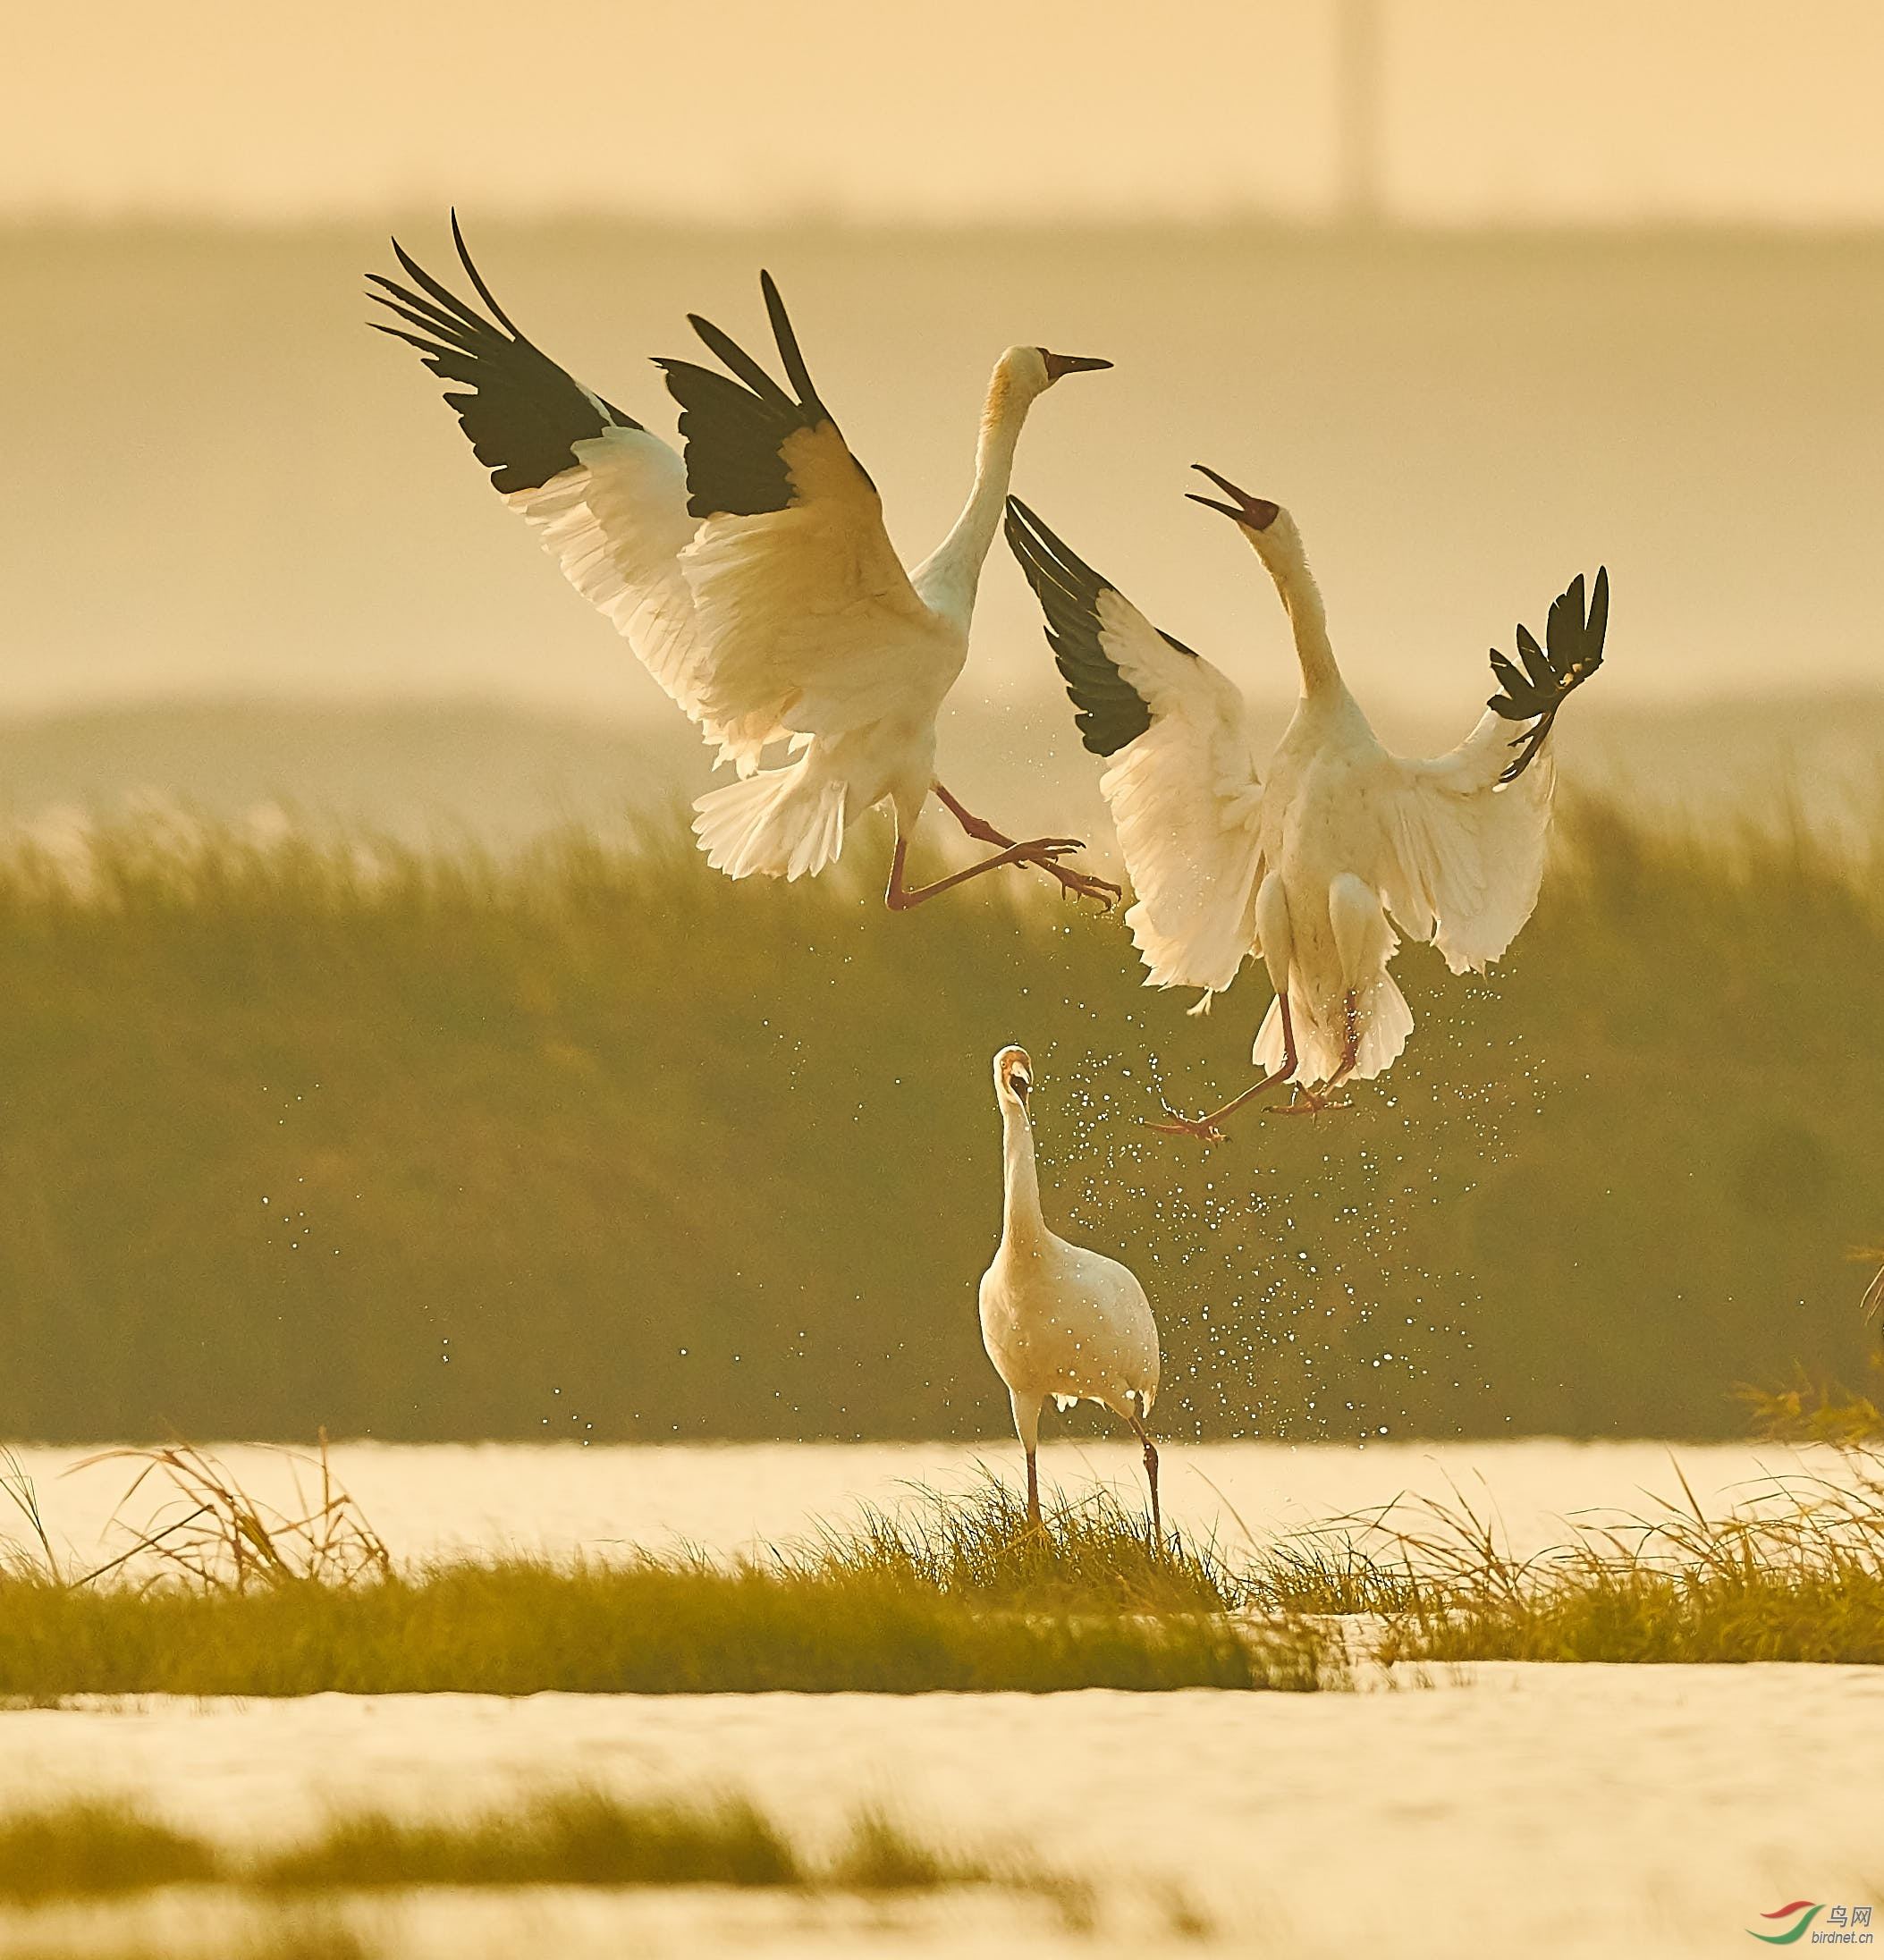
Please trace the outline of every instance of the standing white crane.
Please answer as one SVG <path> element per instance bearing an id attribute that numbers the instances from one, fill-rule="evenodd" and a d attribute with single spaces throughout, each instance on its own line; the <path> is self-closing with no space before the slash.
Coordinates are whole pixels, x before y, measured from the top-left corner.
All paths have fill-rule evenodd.
<path id="1" fill-rule="evenodd" d="M 1021 429 L 1032 403 L 1065 374 L 1109 368 L 1109 361 L 1013 346 L 997 362 L 983 412 L 973 493 L 948 536 L 913 572 L 906 572 L 885 532 L 878 493 L 815 393 L 774 283 L 761 275 L 769 317 L 791 393 L 712 323 L 690 315 L 690 325 L 731 374 L 674 359 L 658 361 L 680 409 L 684 455 L 557 367 L 515 328 L 474 266 L 453 215 L 458 255 L 489 319 L 426 272 L 393 241 L 410 287 L 373 274 L 374 299 L 418 332 L 372 323 L 417 348 L 434 374 L 470 389 L 445 396 L 504 500 L 529 521 L 574 586 L 614 623 L 650 672 L 740 778 L 698 798 L 695 830 L 711 864 L 733 877 L 814 875 L 840 856 L 847 821 L 883 802 L 891 805 L 897 828 L 885 902 L 900 911 L 1005 864 L 1035 866 L 1069 891 L 1111 904 L 1119 887 L 1060 865 L 1077 839 L 1014 840 L 968 811 L 934 776 L 937 712 L 963 666 L 979 575 L 998 525 Z M 918 889 L 903 881 L 908 840 L 932 790 L 970 837 L 998 847 L 994 855 Z M 797 759 L 765 769 L 764 751 L 787 743 Z"/>
<path id="2" fill-rule="evenodd" d="M 1137 898 L 1126 917 L 1153 985 L 1204 988 L 1201 1012 L 1255 952 L 1263 959 L 1276 996 L 1253 1047 L 1262 1078 L 1214 1111 L 1151 1126 L 1215 1143 L 1229 1115 L 1280 1084 L 1293 1084 L 1291 1109 L 1320 1111 L 1336 1084 L 1377 1077 L 1400 1054 L 1414 1018 L 1388 970 L 1401 933 L 1436 943 L 1453 972 L 1481 971 L 1504 952 L 1533 908 L 1540 888 L 1554 777 L 1545 742 L 1562 701 L 1601 664 L 1609 607 L 1608 573 L 1597 571 L 1586 613 L 1582 575 L 1550 606 L 1545 646 L 1517 628 L 1522 671 L 1497 651 L 1491 657 L 1501 689 L 1466 741 L 1434 760 L 1403 759 L 1384 749 L 1341 678 L 1299 534 L 1288 512 L 1197 465 L 1230 501 L 1193 498 L 1234 520 L 1271 574 L 1289 619 L 1301 672 L 1301 699 L 1262 782 L 1255 773 L 1241 693 L 1216 667 L 1157 628 L 1014 499 L 1006 533 L 1038 597 L 1086 748 L 1111 760 L 1101 781 Z"/>
<path id="3" fill-rule="evenodd" d="M 994 1088 L 1003 1126 L 1003 1228 L 1001 1244 L 979 1286 L 979 1312 L 984 1348 L 1010 1394 L 1015 1427 L 1026 1456 L 1028 1516 L 1036 1525 L 1041 1520 L 1037 1466 L 1039 1420 L 1050 1395 L 1062 1409 L 1086 1399 L 1102 1404 L 1124 1419 L 1142 1443 L 1155 1540 L 1162 1542 L 1158 1454 L 1145 1425 L 1160 1384 L 1160 1348 L 1157 1327 L 1144 1288 L 1122 1263 L 1060 1238 L 1047 1227 L 1042 1212 L 1028 1102 L 1033 1087 L 1033 1067 L 1025 1050 L 1010 1044 L 993 1057 Z"/>

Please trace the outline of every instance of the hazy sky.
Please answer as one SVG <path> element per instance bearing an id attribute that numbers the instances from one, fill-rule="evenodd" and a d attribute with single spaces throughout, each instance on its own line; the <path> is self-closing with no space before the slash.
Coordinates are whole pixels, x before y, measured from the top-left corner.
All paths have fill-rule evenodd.
<path id="1" fill-rule="evenodd" d="M 1326 209 L 1338 180 L 1339 8 L 1378 9 L 1381 82 L 1377 130 L 1387 204 L 1416 219 L 1677 217 L 1811 223 L 1884 222 L 1884 5 L 1871 0 L 964 0 L 919 9 L 878 0 L 571 0 L 541 10 L 503 0 L 333 0 L 295 10 L 236 0 L 93 0 L 87 6 L 13 10 L 0 77 L 0 210 L 30 213 L 211 212 L 268 217 L 433 207 L 452 198 L 487 211 L 567 207 L 751 218 L 810 210 L 878 217 L 1206 213 L 1251 207 L 1301 215 Z"/>

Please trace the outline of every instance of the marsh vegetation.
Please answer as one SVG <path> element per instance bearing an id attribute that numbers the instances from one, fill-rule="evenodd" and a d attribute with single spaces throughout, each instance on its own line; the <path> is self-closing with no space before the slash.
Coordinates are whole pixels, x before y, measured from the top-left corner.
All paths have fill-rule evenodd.
<path id="1" fill-rule="evenodd" d="M 1856 863 L 1791 830 L 1699 841 L 1588 805 L 1567 810 L 1547 900 L 1495 980 L 1447 988 L 1421 949 L 1399 963 L 1421 1031 L 1390 1080 L 1318 1121 L 1260 1122 L 1212 1154 L 1149 1136 L 1138 1119 L 1244 1079 L 1260 985 L 1199 1021 L 1141 986 L 1120 925 L 1017 885 L 886 924 L 856 876 L 775 891 L 706 877 L 676 826 L 620 849 L 568 832 L 517 860 L 207 827 L 174 814 L 9 849 L 0 863 L 0 1163 L 12 1224 L 0 1246 L 0 1433 L 55 1441 L 160 1435 L 369 1435 L 390 1440 L 948 1437 L 999 1434 L 1007 1416 L 979 1348 L 971 1288 L 997 1232 L 997 1160 L 978 1057 L 1023 1033 L 1044 1077 L 1038 1129 L 1050 1206 L 1077 1237 L 1131 1250 L 1165 1332 L 1164 1432 L 1305 1439 L 1537 1432 L 1722 1436 L 1739 1427 L 1733 1387 L 1808 1368 L 1857 1378 L 1865 1339 L 1845 1248 L 1878 1232 L 1869 1166 L 1884 1159 L 1884 1061 L 1868 1037 L 1884 942 L 1884 829 Z"/>
<path id="2" fill-rule="evenodd" d="M 400 1949 L 372 1913 L 376 1903 L 441 1890 L 517 1898 L 539 1887 L 617 1893 L 701 1888 L 791 1896 L 807 1902 L 912 1900 L 940 1895 L 993 1895 L 1036 1902 L 1060 1928 L 1077 1935 L 1094 1924 L 1094 1887 L 1017 1854 L 971 1849 L 917 1832 L 880 1809 L 858 1809 L 831 1843 L 809 1841 L 743 1798 L 636 1798 L 578 1785 L 517 1795 L 496 1809 L 418 1820 L 368 1810 L 337 1810 L 306 1835 L 273 1844 L 239 1843 L 180 1828 L 125 1800 L 82 1800 L 0 1815 L 0 1908 L 111 1907 L 128 1919 L 140 1900 L 181 1887 L 204 1928 L 188 1949 L 244 1960 L 357 1960 Z M 1169 1892 L 1165 1917 L 1194 1935 L 1210 1923 L 1181 1892 Z M 248 1936 L 216 1938 L 207 1930 L 232 1905 L 244 1909 Z M 107 1958 L 178 1951 L 164 1941 L 106 1950 Z M 77 1950 L 97 1956 L 96 1938 Z"/>
<path id="3" fill-rule="evenodd" d="M 320 1693 L 677 1694 L 1347 1688 L 1356 1666 L 1474 1660 L 1884 1663 L 1884 1457 L 1856 1443 L 1766 1479 L 1724 1511 L 1710 1511 L 1671 1462 L 1669 1491 L 1635 1509 L 1573 1516 L 1546 1546 L 1516 1546 L 1487 1492 L 1410 1499 L 1234 1547 L 1172 1532 L 1162 1542 L 1105 1487 L 1053 1499 L 1037 1528 L 1014 1491 L 991 1479 L 965 1494 L 928 1493 L 796 1542 L 730 1559 L 619 1547 L 605 1557 L 468 1557 L 401 1567 L 321 1461 L 321 1504 L 292 1517 L 251 1499 L 211 1456 L 172 1448 L 146 1458 L 195 1505 L 162 1510 L 109 1561 L 86 1572 L 60 1567 L 30 1480 L 13 1466 L 4 1488 L 43 1534 L 19 1545 L 0 1581 L 0 1696 L 21 1702 L 122 1694 L 289 1696 Z"/>
<path id="4" fill-rule="evenodd" d="M 1093 1687 L 1316 1688 L 1341 1676 L 1339 1651 L 1306 1624 L 1249 1629 L 1231 1618 L 1240 1584 L 1208 1547 L 1152 1542 L 1147 1527 L 1103 1492 L 1058 1507 L 1040 1529 L 998 1484 L 963 1506 L 942 1502 L 732 1563 L 631 1551 L 607 1560 L 462 1559 L 401 1571 L 320 1461 L 324 1502 L 294 1517 L 253 1500 L 210 1456 L 172 1448 L 145 1459 L 182 1494 L 182 1504 L 98 1569 L 63 1571 L 44 1529 L 0 1578 L 0 1696 L 39 1699 L 80 1694 L 679 1693 L 1024 1691 Z M 4 1487 L 22 1513 L 43 1525 L 31 1482 L 13 1470 Z"/>
<path id="5" fill-rule="evenodd" d="M 820 1850 L 803 1844 L 743 1798 L 689 1803 L 655 1799 L 634 1802 L 595 1789 L 573 1787 L 545 1792 L 494 1811 L 419 1823 L 368 1812 L 336 1814 L 314 1834 L 268 1849 L 243 1850 L 161 1821 L 126 1803 L 88 1800 L 0 1816 L 0 1905 L 22 1905 L 124 1895 L 180 1884 L 234 1886 L 283 1895 L 452 1887 L 580 1886 L 610 1888 L 695 1885 L 899 1893 L 981 1885 L 1075 1895 L 1070 1882 L 1015 1863 L 925 1841 L 879 1810 L 859 1811 L 834 1846 Z"/>

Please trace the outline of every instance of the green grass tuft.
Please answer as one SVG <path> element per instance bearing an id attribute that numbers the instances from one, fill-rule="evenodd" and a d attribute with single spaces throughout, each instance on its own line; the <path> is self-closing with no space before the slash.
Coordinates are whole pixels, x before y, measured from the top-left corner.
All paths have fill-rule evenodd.
<path id="1" fill-rule="evenodd" d="M 248 1882 L 268 1889 L 296 1891 L 544 1885 L 621 1887 L 700 1885 L 785 1888 L 811 1883 L 808 1868 L 775 1825 L 741 1799 L 708 1805 L 626 1802 L 593 1790 L 577 1790 L 550 1795 L 464 1822 L 415 1822 L 369 1813 L 336 1820 L 321 1836 L 250 1867 Z"/>
<path id="2" fill-rule="evenodd" d="M 1853 1449 L 1884 1445 L 1884 1410 L 1879 1404 L 1884 1394 L 1884 1355 L 1870 1356 L 1866 1368 L 1875 1386 L 1871 1394 L 1853 1390 L 1822 1377 L 1814 1378 L 1802 1366 L 1796 1366 L 1790 1380 L 1777 1389 L 1745 1384 L 1736 1392 L 1747 1410 L 1755 1433 L 1763 1440 L 1798 1443 L 1820 1442 Z"/>
<path id="3" fill-rule="evenodd" d="M 974 1491 L 956 1497 L 922 1490 L 893 1512 L 866 1508 L 858 1525 L 820 1534 L 807 1554 L 812 1568 L 929 1592 L 976 1604 L 1037 1611 L 1051 1608 L 1168 1613 L 1225 1612 L 1242 1603 L 1242 1585 L 1213 1546 L 1171 1531 L 1161 1545 L 1152 1536 L 1149 1519 L 1103 1487 L 1072 1498 L 1057 1491 L 1044 1500 L 1043 1527 L 1031 1526 L 1020 1491 L 989 1474 Z"/>
<path id="4" fill-rule="evenodd" d="M 1222 1615 L 1132 1615 L 1109 1608 L 988 1609 L 867 1575 L 714 1570 L 659 1564 L 560 1567 L 510 1561 L 452 1565 L 348 1591 L 303 1583 L 246 1595 L 174 1590 L 67 1592 L 35 1580 L 0 1580 L 0 1697 L 143 1694 L 292 1695 L 317 1693 L 603 1693 L 1050 1691 L 1053 1689 L 1308 1686 L 1322 1678 L 1311 1640 L 1274 1655 L 1252 1644 Z"/>
<path id="5" fill-rule="evenodd" d="M 1462 1500 L 1421 1505 L 1407 1523 L 1383 1515 L 1356 1536 L 1340 1538 L 1325 1592 L 1316 1594 L 1312 1559 L 1289 1559 L 1283 1577 L 1255 1588 L 1302 1612 L 1361 1610 L 1379 1617 L 1374 1651 L 1381 1660 L 1516 1660 L 1669 1663 L 1788 1661 L 1884 1665 L 1884 1457 L 1854 1449 L 1843 1454 L 1841 1474 L 1777 1477 L 1723 1519 L 1705 1516 L 1677 1469 L 1681 1494 L 1646 1516 L 1579 1523 L 1567 1542 L 1530 1557 L 1512 1553 L 1493 1521 Z"/>
<path id="6" fill-rule="evenodd" d="M 179 1446 L 147 1454 L 193 1501 L 182 1546 L 153 1526 L 107 1567 L 63 1584 L 49 1563 L 0 1573 L 0 1696 L 20 1702 L 80 1694 L 298 1694 L 324 1692 L 594 1693 L 1046 1691 L 1071 1688 L 1318 1688 L 1341 1677 L 1338 1651 L 1299 1620 L 1254 1628 L 1229 1617 L 1239 1588 L 1210 1548 L 1152 1543 L 1148 1528 L 1104 1495 L 1056 1506 L 1038 1528 L 995 1481 L 960 1502 L 934 1495 L 894 1519 L 880 1513 L 807 1546 L 722 1567 L 702 1559 L 638 1555 L 621 1561 L 459 1560 L 404 1573 L 319 1457 L 319 1505 L 300 1523 L 263 1509 L 209 1456 Z"/>
<path id="7" fill-rule="evenodd" d="M 469 1818 L 411 1821 L 368 1812 L 334 1816 L 319 1832 L 283 1848 L 250 1854 L 155 1823 L 128 1806 L 84 1803 L 0 1818 L 0 1903 L 19 1905 L 114 1897 L 182 1882 L 329 1904 L 350 1894 L 441 1888 L 514 1888 L 538 1885 L 613 1888 L 705 1886 L 887 1895 L 987 1887 L 1049 1898 L 1069 1922 L 1090 1914 L 1091 1888 L 1060 1874 L 930 1844 L 878 1811 L 860 1812 L 830 1856 L 807 1854 L 747 1799 L 729 1796 L 712 1802 L 628 1799 L 587 1787 L 538 1794 Z M 332 1919 L 301 1914 L 276 1921 L 270 1939 L 300 1933 L 314 1943 L 349 1938 Z"/>
<path id="8" fill-rule="evenodd" d="M 984 1884 L 991 1881 L 992 1871 L 983 1861 L 944 1853 L 915 1838 L 900 1825 L 882 1812 L 866 1812 L 854 1821 L 850 1836 L 832 1867 L 832 1882 L 855 1891 L 891 1893 L 929 1889 L 950 1884 Z"/>
<path id="9" fill-rule="evenodd" d="M 1884 1665 L 1884 1575 L 1874 1573 L 1808 1574 L 1764 1570 L 1738 1578 L 1715 1572 L 1664 1573 L 1592 1568 L 1564 1576 L 1518 1598 L 1459 1599 L 1446 1611 L 1411 1615 L 1394 1625 L 1382 1652 L 1387 1660 L 1665 1663 L 1822 1662 Z"/>
<path id="10" fill-rule="evenodd" d="M 0 1901 L 30 1906 L 63 1898 L 135 1892 L 168 1885 L 203 1882 L 215 1877 L 219 1866 L 214 1851 L 200 1841 L 141 1815 L 131 1805 L 89 1799 L 55 1810 L 0 1817 Z"/>
<path id="11" fill-rule="evenodd" d="M 330 1914 L 295 1910 L 266 1914 L 261 1924 L 212 1946 L 196 1942 L 187 1951 L 187 1960 L 377 1960 L 384 1950 Z M 6 1960 L 181 1960 L 176 1944 L 101 1944 L 94 1938 L 78 1944 L 37 1947 L 11 1944 L 4 1948 Z"/>

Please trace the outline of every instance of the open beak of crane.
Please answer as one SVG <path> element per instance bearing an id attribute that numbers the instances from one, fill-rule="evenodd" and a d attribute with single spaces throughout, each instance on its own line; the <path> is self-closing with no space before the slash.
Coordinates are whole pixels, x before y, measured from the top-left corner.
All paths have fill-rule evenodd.
<path id="1" fill-rule="evenodd" d="M 1194 468 L 1225 493 L 1228 501 L 1221 501 L 1193 493 L 1187 494 L 1189 500 L 1222 513 L 1249 528 L 1260 531 L 1267 530 L 1280 514 L 1280 506 L 1272 501 L 1252 495 L 1206 466 L 1196 464 Z"/>
<path id="2" fill-rule="evenodd" d="M 1102 358 L 1060 354 L 1043 349 L 1041 351 L 1050 384 L 1070 373 L 1094 371 L 1109 369 L 1115 364 Z"/>
<path id="3" fill-rule="evenodd" d="M 1010 1086 L 1023 1107 L 1026 1107 L 1032 1086 L 1030 1078 L 1023 1072 L 1017 1070 L 1010 1075 L 1009 1081 Z"/>

